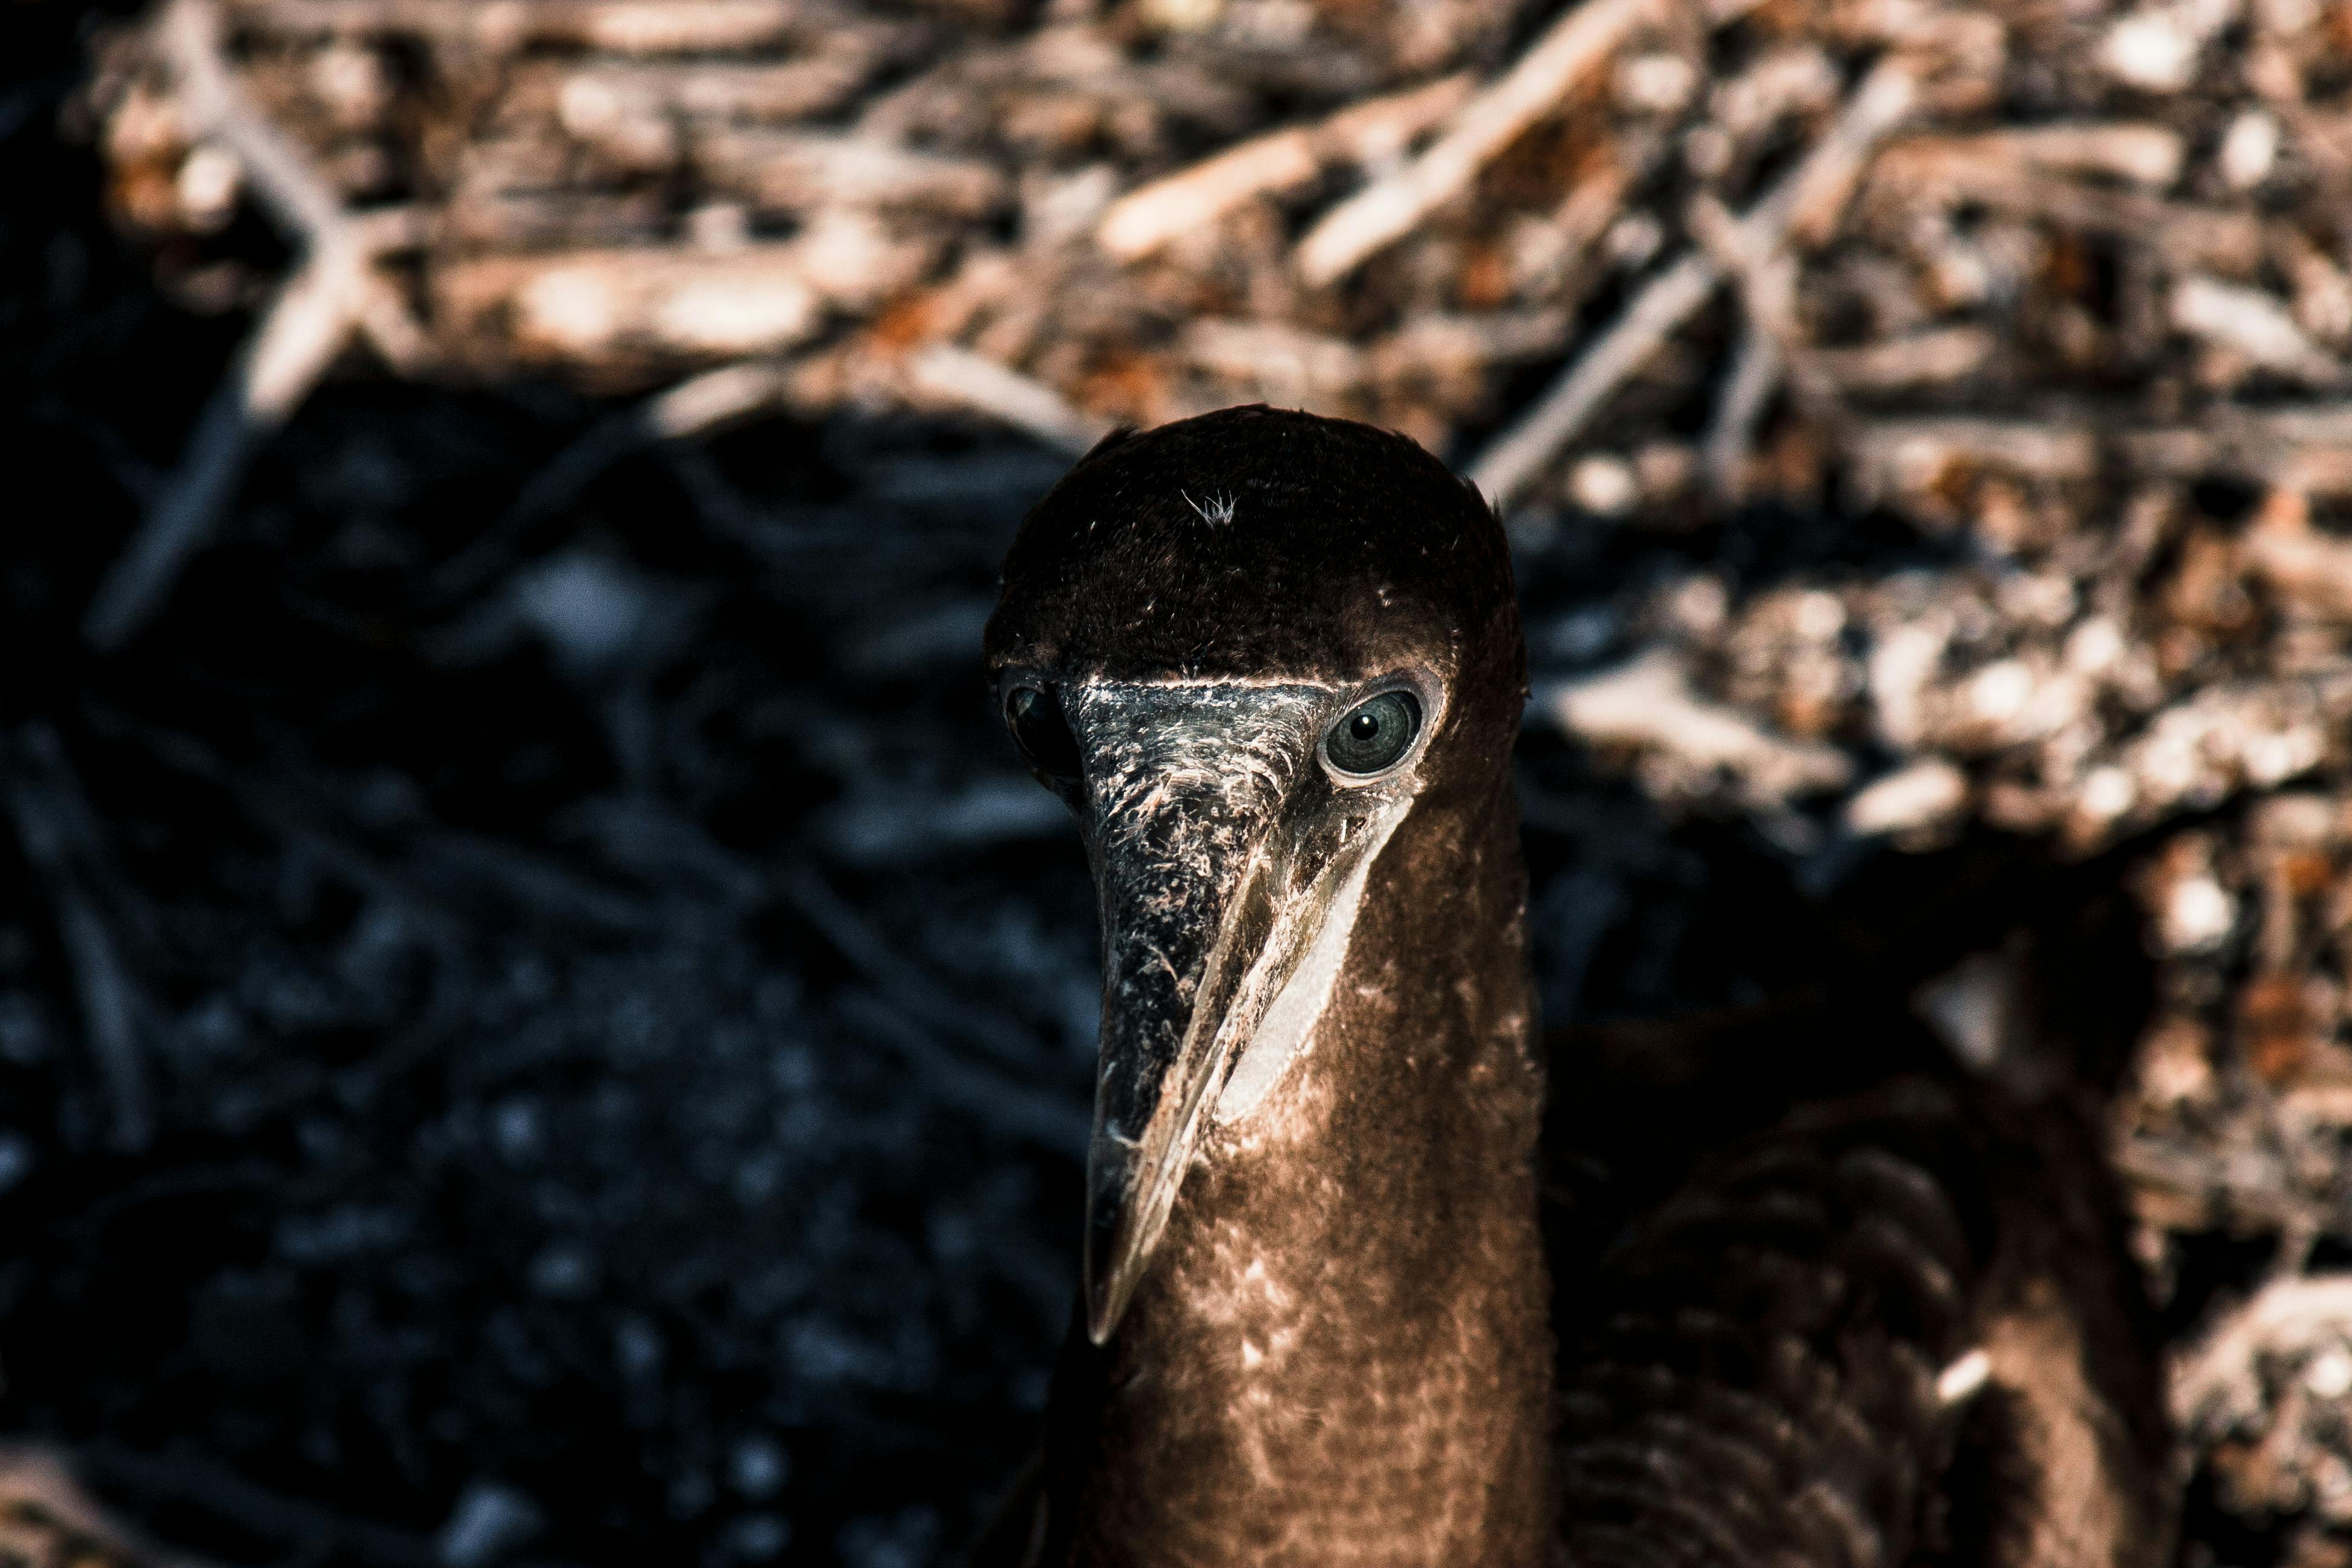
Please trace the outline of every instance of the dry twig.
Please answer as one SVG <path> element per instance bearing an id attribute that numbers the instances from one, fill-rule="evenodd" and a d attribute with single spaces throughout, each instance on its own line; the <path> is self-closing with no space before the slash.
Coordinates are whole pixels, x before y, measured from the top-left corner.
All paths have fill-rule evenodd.
<path id="1" fill-rule="evenodd" d="M 258 441 L 286 422 L 358 329 L 395 368 L 412 368 L 426 355 L 425 334 L 373 265 L 388 232 L 354 224 L 305 153 L 247 100 L 224 58 L 219 17 L 210 0 L 172 0 L 159 29 L 191 119 L 201 133 L 216 138 L 234 153 L 273 216 L 305 248 L 303 266 L 281 289 L 226 383 L 202 413 L 180 467 L 95 595 L 85 621 L 85 636 L 100 648 L 120 645 L 153 613 L 184 563 L 206 537 Z"/>
<path id="2" fill-rule="evenodd" d="M 1647 284 L 1624 314 L 1516 425 L 1492 444 L 1471 466 L 1471 478 L 1501 509 L 1509 507 L 1625 378 L 1640 367 L 1711 295 L 1723 275 L 1719 263 L 1705 249 L 1694 249 Z M 1909 114 L 1917 87 L 1910 66 L 1892 60 L 1877 68 L 1855 92 L 1840 117 L 1801 163 L 1738 223 L 1738 246 L 1753 257 L 1779 249 L 1794 225 L 1843 196 L 1876 142 Z"/>
<path id="3" fill-rule="evenodd" d="M 1109 422 L 1085 416 L 1046 385 L 973 352 L 943 342 L 921 350 L 907 363 L 907 385 L 918 397 L 981 413 L 1032 435 L 1046 444 L 1076 457 L 1093 446 L 1110 427 Z"/>
<path id="4" fill-rule="evenodd" d="M 153 1138 L 154 1112 L 148 1068 L 138 1033 L 147 1008 L 141 988 L 91 889 L 100 857 L 93 841 L 95 821 L 53 729 L 35 723 L 0 739 L 0 795 L 28 864 L 46 885 L 57 921 L 58 937 L 69 961 L 89 1045 L 109 1107 L 110 1141 L 121 1152 L 142 1151 Z"/>
<path id="5" fill-rule="evenodd" d="M 1565 731 L 1596 745 L 1627 748 L 1660 756 L 1671 765 L 1705 776 L 1721 773 L 1735 776 L 1754 800 L 1775 803 L 1845 784 L 1852 773 L 1851 763 L 1837 748 L 1770 735 L 1737 710 L 1701 700 L 1692 689 L 1679 662 L 1661 649 L 1623 667 L 1563 685 L 1538 700 Z"/>
<path id="6" fill-rule="evenodd" d="M 1482 169 L 1564 96 L 1637 26 L 1656 14 L 1657 0 L 1585 0 L 1564 14 L 1511 69 L 1465 104 L 1442 139 L 1402 170 L 1370 185 L 1327 214 L 1299 243 L 1295 264 L 1308 283 L 1321 287 L 1338 280 L 1375 252 L 1404 235 L 1433 211 L 1464 194 Z"/>
<path id="7" fill-rule="evenodd" d="M 1315 126 L 1287 128 L 1252 139 L 1123 196 L 1105 213 L 1096 233 L 1102 248 L 1123 260 L 1149 255 L 1177 237 L 1214 222 L 1244 201 L 1304 186 L 1334 162 L 1370 163 L 1401 152 L 1414 139 L 1459 108 L 1472 87 L 1467 74 L 1456 73 L 1408 90 L 1345 108 Z"/>

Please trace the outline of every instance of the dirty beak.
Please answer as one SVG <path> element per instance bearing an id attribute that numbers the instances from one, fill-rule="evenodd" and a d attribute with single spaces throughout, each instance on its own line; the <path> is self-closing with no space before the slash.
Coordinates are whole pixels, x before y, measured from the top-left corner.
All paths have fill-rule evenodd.
<path id="1" fill-rule="evenodd" d="M 1372 831 L 1382 803 L 1334 800 L 1313 759 L 1322 693 L 1308 688 L 1217 688 L 1100 683 L 1079 693 L 1076 715 L 1087 755 L 1087 830 L 1103 915 L 1104 1001 L 1095 1116 L 1087 1173 L 1086 1280 L 1088 1336 L 1098 1345 L 1108 1341 L 1149 1267 L 1199 1141 L 1233 1072 L 1276 1010 L 1282 1060 L 1301 1043 L 1322 998 L 1274 1005 L 1302 970 L 1318 970 L 1326 992 L 1336 957 L 1313 964 L 1339 887 L 1362 888 L 1362 872 L 1387 830 Z"/>

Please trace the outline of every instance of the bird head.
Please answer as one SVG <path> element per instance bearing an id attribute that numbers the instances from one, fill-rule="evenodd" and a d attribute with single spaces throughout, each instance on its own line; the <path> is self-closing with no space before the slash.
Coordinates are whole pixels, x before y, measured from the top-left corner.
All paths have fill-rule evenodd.
<path id="1" fill-rule="evenodd" d="M 1244 1126 L 1314 1038 L 1386 846 L 1410 815 L 1490 801 L 1507 773 L 1526 678 L 1507 546 L 1492 513 L 1476 494 L 1409 439 L 1359 424 L 1258 407 L 1232 409 L 1104 441 L 1028 515 L 1010 552 L 984 646 L 995 700 L 1028 767 L 1074 812 L 1089 857 L 1102 916 L 1103 1011 L 1087 1194 L 1086 1311 L 1093 1342 L 1108 1342 L 1150 1266 L 1190 1165 L 1207 1152 L 1211 1128 Z"/>

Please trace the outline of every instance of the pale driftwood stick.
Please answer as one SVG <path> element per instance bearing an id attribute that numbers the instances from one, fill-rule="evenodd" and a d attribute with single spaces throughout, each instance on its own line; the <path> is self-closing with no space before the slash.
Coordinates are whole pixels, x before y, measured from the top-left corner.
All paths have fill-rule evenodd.
<path id="1" fill-rule="evenodd" d="M 905 370 L 909 391 L 921 398 L 942 402 L 994 417 L 1073 456 L 1082 455 L 1110 429 L 1110 422 L 1081 412 L 1047 385 L 966 348 L 937 343 L 914 354 Z"/>
<path id="2" fill-rule="evenodd" d="M 1507 508 L 1612 392 L 1705 303 L 1721 279 L 1721 268 L 1709 253 L 1696 248 L 1651 280 L 1625 312 L 1528 413 L 1472 464 L 1469 477 L 1500 508 Z M 1739 246 L 1750 254 L 1777 249 L 1792 226 L 1843 200 L 1874 144 L 1909 112 L 1917 96 L 1916 79 L 1908 65 L 1892 59 L 1876 67 L 1853 95 L 1841 116 L 1799 165 L 1738 222 Z"/>
<path id="3" fill-rule="evenodd" d="M 158 33 L 193 130 L 225 144 L 246 170 L 257 199 L 306 251 L 302 266 L 280 290 L 226 381 L 201 415 L 181 464 L 100 586 L 84 620 L 85 637 L 96 647 L 119 647 L 150 616 L 225 507 L 258 441 L 285 423 L 359 328 L 395 368 L 410 368 L 426 355 L 425 335 L 394 291 L 373 269 L 378 247 L 400 242 L 411 225 L 354 224 L 304 153 L 246 100 L 225 62 L 219 16 L 208 0 L 173 0 L 159 22 Z"/>
<path id="4" fill-rule="evenodd" d="M 2242 275 L 2256 267 L 2266 250 L 2263 220 L 2252 213 L 2167 200 L 2147 192 L 2095 186 L 2030 161 L 1948 156 L 1932 142 L 1921 150 L 1890 149 L 1874 171 L 1872 199 L 1888 202 L 1897 210 L 1916 210 L 1924 203 L 1977 202 L 2009 216 L 2148 247 L 2171 268 Z"/>
<path id="5" fill-rule="evenodd" d="M 2118 441 L 2126 459 L 2136 470 L 2155 477 L 2187 479 L 2215 471 L 2259 480 L 2284 489 L 2325 496 L 2352 495 L 2352 404 L 2339 403 L 2260 411 L 2228 406 L 2209 411 L 2193 426 L 2126 432 Z"/>
<path id="6" fill-rule="evenodd" d="M 2304 331 L 2284 303 L 2264 291 L 2200 275 L 2177 280 L 2168 301 L 2171 326 L 2190 335 L 2235 351 L 2258 366 L 2309 386 L 2329 388 L 2342 385 L 2346 367 L 2317 346 Z"/>
<path id="7" fill-rule="evenodd" d="M 2176 1419 L 2189 1424 L 2216 1405 L 2237 1404 L 2259 1410 L 2263 1401 L 2257 1358 L 2263 1354 L 2305 1350 L 2319 1344 L 2352 1340 L 2352 1274 L 2336 1273 L 2273 1279 L 2224 1319 L 2178 1362 L 2172 1380 L 2171 1403 Z"/>
<path id="8" fill-rule="evenodd" d="M 1866 422 L 1853 426 L 1844 442 L 1857 478 L 1866 491 L 1914 495 L 1933 486 L 1948 467 L 1958 461 L 2045 481 L 2077 481 L 2095 477 L 2100 465 L 2100 439 L 2094 427 L 2060 419 L 2000 419 L 1964 416 L 1927 417 Z"/>
<path id="9" fill-rule="evenodd" d="M 868 137 L 748 127 L 713 127 L 694 136 L 694 156 L 700 174 L 717 189 L 740 195 L 769 207 L 799 211 L 819 208 L 908 208 L 964 219 L 982 217 L 1007 199 L 1009 186 L 1003 171 L 992 163 L 910 151 Z"/>
<path id="10" fill-rule="evenodd" d="M 429 207 L 416 205 L 394 205 L 345 215 L 360 249 L 372 256 L 382 257 L 405 251 L 417 251 L 436 241 L 438 214 Z"/>
<path id="11" fill-rule="evenodd" d="M 1835 389 L 1815 370 L 1795 319 L 1796 262 L 1775 236 L 1773 248 L 1760 252 L 1753 248 L 1754 239 L 1714 198 L 1703 195 L 1690 205 L 1686 226 L 1736 285 L 1748 318 L 1710 426 L 1700 448 L 1710 490 L 1721 500 L 1736 500 L 1743 494 L 1746 465 L 1757 426 L 1774 392 L 1785 379 L 1816 422 L 1832 426 L 1841 418 Z"/>
<path id="12" fill-rule="evenodd" d="M 792 381 L 787 366 L 767 363 L 749 363 L 724 366 L 691 377 L 646 400 L 639 416 L 649 435 L 660 439 L 683 439 L 709 433 L 776 405 L 788 395 Z"/>
<path id="13" fill-rule="evenodd" d="M 1663 346 L 1666 339 L 1704 305 L 1721 279 L 1720 269 L 1705 251 L 1693 250 L 1651 279 L 1626 311 L 1517 422 L 1486 448 L 1470 466 L 1470 478 L 1497 509 L 1507 509 L 1617 387 Z"/>
<path id="14" fill-rule="evenodd" d="M 1182 234 L 1205 226 L 1251 198 L 1293 189 L 1312 180 L 1328 164 L 1343 161 L 1368 162 L 1400 152 L 1413 139 L 1458 108 L 1470 92 L 1471 77 L 1458 73 L 1432 83 L 1343 109 L 1317 125 L 1289 127 L 1251 139 L 1122 196 L 1106 211 L 1096 231 L 1097 243 L 1109 254 L 1128 261 L 1149 254 Z"/>
<path id="15" fill-rule="evenodd" d="M 1476 315 L 1419 315 L 1367 347 L 1372 375 L 1388 378 L 1413 375 L 1467 377 L 1479 374 L 1498 364 L 1545 356 L 1559 352 L 1570 330 L 1571 317 L 1568 310 L 1549 306 Z"/>
<path id="16" fill-rule="evenodd" d="M 1307 128 L 1315 151 L 1325 162 L 1374 163 L 1401 155 L 1414 140 L 1438 126 L 1467 100 L 1475 88 L 1475 78 L 1465 70 L 1418 86 L 1363 100 L 1336 110 L 1318 125 Z"/>
<path id="17" fill-rule="evenodd" d="M 346 342 L 362 305 L 350 289 L 354 275 L 331 260 L 318 259 L 307 264 L 284 286 L 251 342 L 243 367 L 240 409 L 258 432 L 272 429 L 289 418 Z"/>
<path id="18" fill-rule="evenodd" d="M 636 243 L 659 244 L 670 239 L 677 218 L 656 195 L 643 192 L 612 195 L 538 189 L 500 189 L 486 181 L 482 186 L 461 191 L 436 216 L 435 256 L 588 248 Z"/>
<path id="19" fill-rule="evenodd" d="M 717 250 L 667 247 L 616 247 L 461 258 L 436 267 L 429 279 L 430 295 L 452 352 L 495 368 L 513 363 L 591 363 L 614 375 L 639 362 L 742 358 L 773 353 L 803 342 L 820 331 L 832 307 L 860 308 L 892 289 L 913 284 L 929 269 L 935 250 L 920 241 L 898 241 L 856 215 L 836 215 L 793 239 Z"/>
<path id="20" fill-rule="evenodd" d="M 2241 546 L 2247 563 L 2280 600 L 2307 617 L 2338 623 L 2352 622 L 2352 542 L 2311 528 L 2308 503 L 2290 492 L 2275 492 L 2263 509 L 2256 524 L 2245 532 Z"/>
<path id="21" fill-rule="evenodd" d="M 69 961 L 89 1046 L 107 1097 L 110 1143 L 124 1152 L 142 1151 L 152 1140 L 154 1118 L 147 1067 L 138 1037 L 139 1020 L 144 1009 L 138 984 L 110 928 L 84 883 L 94 852 L 87 842 L 91 815 L 56 733 L 44 724 L 30 724 L 0 740 L 0 795 L 26 861 L 48 891 L 61 944 Z"/>
<path id="22" fill-rule="evenodd" d="M 1948 760 L 1929 755 L 1891 772 L 1856 793 L 1848 802 L 1843 816 L 1848 831 L 1863 835 L 1905 835 L 1954 822 L 1969 802 L 1970 787 L 1967 775 Z"/>
<path id="23" fill-rule="evenodd" d="M 2151 1222 L 2176 1230 L 2201 1230 L 2225 1219 L 2233 1226 L 2290 1231 L 2329 1228 L 2341 1222 L 2332 1207 L 2265 1176 L 2259 1167 L 2244 1172 L 2216 1171 L 2206 1157 L 2151 1138 L 2140 1137 L 2118 1142 L 2111 1158 L 2128 1184 L 2134 1209 Z"/>
<path id="24" fill-rule="evenodd" d="M 1506 74 L 1465 103 L 1443 138 L 1402 169 L 1360 192 L 1328 213 L 1301 241 L 1296 253 L 1296 268 L 1309 284 L 1331 284 L 1465 190 L 1482 169 L 1566 94 L 1639 24 L 1660 14 L 1660 0 L 1585 0 L 1563 15 Z"/>
<path id="25" fill-rule="evenodd" d="M 1128 261 L 1150 254 L 1178 236 L 1209 225 L 1253 197 L 1291 190 L 1314 179 L 1323 166 L 1311 130 L 1293 126 L 1250 140 L 1120 198 L 1107 210 L 1096 231 L 1097 242 L 1110 255 Z"/>
<path id="26" fill-rule="evenodd" d="M 780 123 L 830 113 L 849 103 L 876 69 L 889 59 L 904 29 L 886 25 L 854 28 L 845 17 L 814 52 L 785 60 L 605 58 L 526 64 L 511 73 L 505 97 L 508 104 L 554 114 L 568 132 L 593 138 L 604 127 L 628 123 L 661 123 L 675 116 L 698 121 Z"/>
<path id="27" fill-rule="evenodd" d="M 1918 100 L 1918 79 L 1911 63 L 1898 58 L 1881 62 L 1861 83 L 1839 116 L 1803 160 L 1742 222 L 1738 243 L 1750 254 L 1760 255 L 1772 247 L 1768 237 L 1775 231 L 1801 230 L 1822 237 L 1835 220 L 1879 142 L 1908 116 Z"/>
<path id="28" fill-rule="evenodd" d="M 1559 307 L 1578 305 L 1604 274 L 1604 268 L 1589 264 L 1588 256 L 1622 210 L 1622 197 L 1630 184 L 1624 166 L 1612 157 L 1601 171 L 1583 179 L 1549 213 L 1515 223 L 1507 263 L 1512 277 L 1533 285 L 1538 296 Z"/>
<path id="29" fill-rule="evenodd" d="M 1788 249 L 1786 230 L 1774 235 L 1742 226 L 1715 198 L 1702 195 L 1687 207 L 1686 226 L 1736 287 L 1749 324 L 1771 341 L 1781 368 L 1815 416 L 1828 423 L 1838 417 L 1836 389 L 1814 366 L 1811 350 L 1798 323 L 1795 306 L 1798 264 Z"/>
<path id="30" fill-rule="evenodd" d="M 1991 332 L 1972 325 L 1929 330 L 1851 348 L 1814 350 L 1811 357 L 1823 374 L 1843 392 L 1849 394 L 1944 384 L 1960 379 L 1981 370 L 1992 358 L 1998 346 Z"/>
<path id="31" fill-rule="evenodd" d="M 413 35 L 507 53 L 532 45 L 566 46 L 623 55 L 717 54 L 775 45 L 814 31 L 838 16 L 830 6 L 793 0 L 604 0 L 593 5 L 572 0 L 503 0 L 492 5 L 478 0 L 236 0 L 235 14 L 280 34 L 314 37 L 371 37 Z"/>
<path id="32" fill-rule="evenodd" d="M 1559 685 L 1537 696 L 1535 708 L 1564 731 L 1593 744 L 1665 753 L 1701 775 L 1721 770 L 1740 776 L 1758 800 L 1779 801 L 1846 784 L 1852 774 L 1852 761 L 1835 746 L 1790 739 L 1763 731 L 1738 710 L 1707 701 L 1692 689 L 1680 661 L 1670 652 L 1657 648 L 1621 667 Z"/>
<path id="33" fill-rule="evenodd" d="M 84 619 L 84 637 L 94 647 L 111 649 L 128 639 L 158 608 L 184 565 L 208 535 L 261 440 L 282 425 L 347 344 L 352 324 L 352 302 L 329 270 L 313 262 L 285 284 L 226 380 L 205 405 L 177 468 L 100 585 Z"/>
<path id="34" fill-rule="evenodd" d="M 1324 405 L 1360 387 L 1370 370 L 1370 354 L 1346 340 L 1313 332 L 1286 322 L 1203 317 L 1190 323 L 1180 340 L 1179 353 L 1186 361 L 1215 376 L 1253 388 L 1256 395 L 1303 406 Z"/>
<path id="35" fill-rule="evenodd" d="M 567 112 L 581 98 L 608 98 L 626 112 L 643 115 L 679 114 L 697 118 L 783 122 L 833 111 L 848 103 L 885 50 L 846 32 L 820 52 L 782 61 L 698 60 L 606 60 L 561 67 L 560 97 Z"/>
<path id="36" fill-rule="evenodd" d="M 216 138 L 235 155 L 249 178 L 256 196 L 282 229 L 310 244 L 343 222 L 341 205 L 313 168 L 307 155 L 249 102 L 235 82 L 225 57 L 220 16 L 210 0 L 172 0 L 156 24 L 156 36 L 192 131 L 196 136 Z"/>
<path id="37" fill-rule="evenodd" d="M 2262 218 L 2251 213 L 2171 202 L 2136 192 L 2105 189 L 2061 179 L 2042 178 L 1992 183 L 1968 194 L 1994 208 L 2052 224 L 2149 246 L 2169 268 L 2182 271 L 2209 268 L 2242 275 L 2258 266 L 2268 247 Z"/>
<path id="38" fill-rule="evenodd" d="M 256 107 L 236 82 L 225 58 L 220 16 L 211 0 L 173 0 L 159 23 L 158 35 L 193 132 L 223 143 L 245 170 L 259 202 L 332 280 L 334 292 L 345 296 L 352 317 L 394 368 L 408 369 L 425 353 L 425 336 L 389 287 L 370 269 L 375 254 L 369 242 L 385 237 L 379 227 L 356 224 L 309 155 Z"/>
<path id="39" fill-rule="evenodd" d="M 1889 179 L 1915 172 L 1930 179 L 1941 172 L 1966 169 L 1979 177 L 2000 179 L 2025 164 L 2053 174 L 2105 175 L 2157 188 L 2168 187 L 2178 180 L 2187 157 L 2184 139 L 2178 132 L 2159 124 L 2127 121 L 2058 123 L 1962 135 L 1931 135 L 1908 138 L 1885 152 L 1884 170 Z"/>
<path id="40" fill-rule="evenodd" d="M 1787 366 L 1776 338 L 1751 321 L 1744 328 L 1701 447 L 1701 462 L 1710 492 L 1720 501 L 1737 501 L 1745 495 L 1747 465 L 1757 426 Z"/>

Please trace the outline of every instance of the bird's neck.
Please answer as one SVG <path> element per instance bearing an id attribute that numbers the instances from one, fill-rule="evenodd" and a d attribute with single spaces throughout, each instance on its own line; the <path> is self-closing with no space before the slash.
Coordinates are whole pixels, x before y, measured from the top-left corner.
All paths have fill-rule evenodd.
<path id="1" fill-rule="evenodd" d="M 1525 1564 L 1538 1561 L 1549 1524 L 1543 1469 L 1552 1355 L 1534 1163 L 1541 1090 L 1521 926 L 1524 897 L 1513 806 L 1503 792 L 1468 813 L 1414 812 L 1382 853 L 1330 1003 L 1306 1050 L 1246 1121 L 1217 1131 L 1187 1177 L 1152 1267 L 1109 1345 L 1097 1351 L 1076 1331 L 1055 1378 L 1047 1479 L 1045 1561 L 1062 1563 Z"/>

